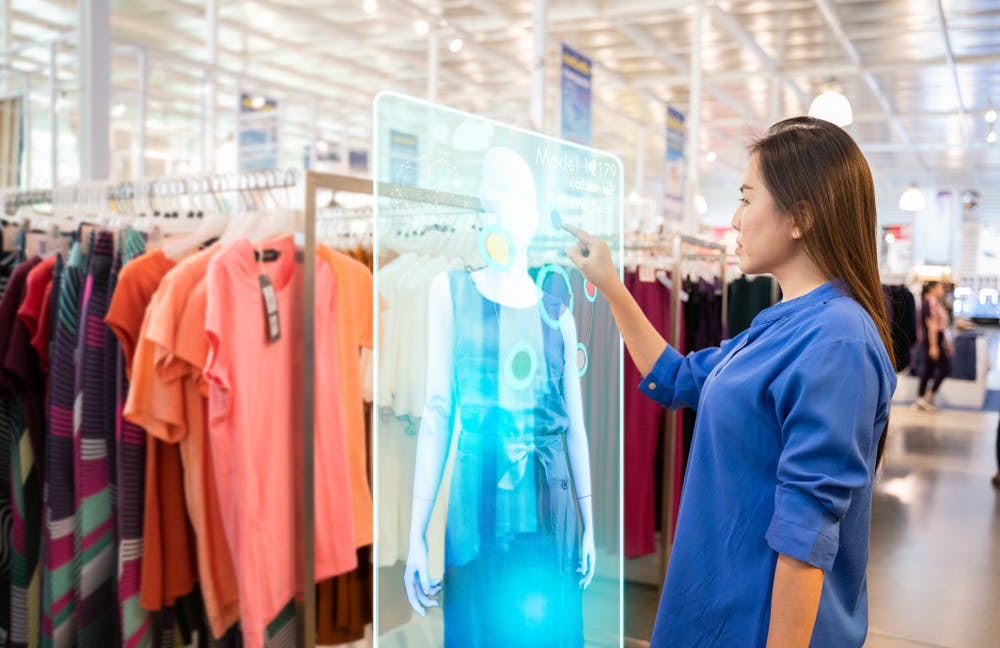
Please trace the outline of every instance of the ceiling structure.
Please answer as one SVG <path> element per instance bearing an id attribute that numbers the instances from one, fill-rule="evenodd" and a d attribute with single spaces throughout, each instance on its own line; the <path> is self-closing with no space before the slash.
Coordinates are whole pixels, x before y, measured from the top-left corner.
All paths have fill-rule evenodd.
<path id="1" fill-rule="evenodd" d="M 893 210 L 900 191 L 913 181 L 926 188 L 977 189 L 983 196 L 982 217 L 1000 220 L 1000 144 L 987 144 L 986 109 L 1000 103 L 1000 0 L 704 0 L 701 52 L 701 175 L 706 188 L 725 186 L 735 196 L 748 140 L 778 119 L 804 113 L 825 82 L 836 80 L 852 103 L 856 122 L 847 128 L 862 147 L 876 175 L 881 212 Z M 282 98 L 284 106 L 299 106 L 299 119 L 289 121 L 300 133 L 362 145 L 371 137 L 371 98 L 384 89 L 424 97 L 428 91 L 429 35 L 416 30 L 414 21 L 427 21 L 438 42 L 437 100 L 443 104 L 528 127 L 533 53 L 533 2 L 527 0 L 215 0 L 214 30 L 209 2 L 181 0 L 119 0 L 112 2 L 113 86 L 117 97 L 134 96 L 138 88 L 136 47 L 147 48 L 152 71 L 146 87 L 167 143 L 172 129 L 189 128 L 205 109 L 205 81 L 215 80 L 220 120 L 233 113 L 232 95 L 240 88 Z M 645 194 L 658 192 L 663 169 L 666 105 L 688 111 L 693 3 L 673 0 L 548 0 L 546 131 L 558 132 L 559 48 L 563 42 L 594 60 L 594 146 L 617 153 L 624 161 L 629 185 Z M 12 9 L 7 42 L 12 45 L 73 33 L 77 17 L 74 0 L 4 0 Z M 21 51 L 10 64 L 44 77 L 47 49 Z M 60 46 L 61 82 L 72 86 L 75 62 L 71 44 Z M 461 38 L 463 49 L 453 54 L 448 44 Z M 634 177 L 641 157 L 644 178 Z"/>

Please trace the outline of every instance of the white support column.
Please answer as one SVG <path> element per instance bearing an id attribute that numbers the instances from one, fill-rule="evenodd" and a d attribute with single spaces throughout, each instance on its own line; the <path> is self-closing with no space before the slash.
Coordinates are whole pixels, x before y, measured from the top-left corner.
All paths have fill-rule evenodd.
<path id="1" fill-rule="evenodd" d="M 139 178 L 146 178 L 147 120 L 148 90 L 147 86 L 148 78 L 148 64 L 145 49 L 140 49 L 138 53 L 139 81 L 138 120 L 138 145 L 139 149 L 137 174 Z"/>
<path id="2" fill-rule="evenodd" d="M 0 52 L 6 52 L 12 44 L 12 22 L 13 18 L 12 7 L 12 0 L 0 0 Z M 6 75 L 3 80 L 2 88 L 5 93 L 9 87 Z M 7 63 L 7 54 L 4 54 L 2 63 Z"/>
<path id="3" fill-rule="evenodd" d="M 427 100 L 436 104 L 438 97 L 439 52 L 439 35 L 436 27 L 432 25 L 431 30 L 428 34 L 428 55 Z"/>
<path id="4" fill-rule="evenodd" d="M 50 150 L 49 156 L 50 160 L 50 182 L 53 187 L 58 186 L 58 134 L 59 130 L 58 123 L 58 68 L 57 61 L 58 45 L 55 41 L 49 44 L 49 70 Z M 82 171 L 83 140 L 81 136 L 80 142 L 81 152 L 81 173 Z M 81 113 L 81 133 L 83 128 L 82 111 Z M 85 90 L 81 95 L 81 100 L 85 94 Z M 26 108 L 30 111 L 30 102 Z M 30 142 L 30 130 L 27 134 Z"/>
<path id="5" fill-rule="evenodd" d="M 534 54 L 532 68 L 532 76 L 531 113 L 532 127 L 539 132 L 545 132 L 546 71 L 547 0 L 534 0 L 533 12 Z"/>
<path id="6" fill-rule="evenodd" d="M 81 87 L 79 110 L 80 173 L 82 181 L 103 180 L 110 176 L 110 8 L 108 0 L 77 0 L 78 20 L 78 37 L 77 42 Z"/>
<path id="7" fill-rule="evenodd" d="M 701 54 L 704 9 L 702 0 L 693 0 L 693 7 L 691 35 L 689 103 L 685 129 L 686 139 L 685 155 L 686 171 L 686 179 L 684 197 L 684 230 L 694 233 L 698 228 L 699 216 L 695 208 L 695 199 L 700 186 L 700 143 L 702 92 L 702 77 Z"/>
<path id="8" fill-rule="evenodd" d="M 214 69 L 218 65 L 218 0 L 207 0 L 205 7 L 206 35 L 206 54 L 207 62 L 213 70 L 207 74 L 206 85 L 202 90 L 202 94 L 206 108 L 203 112 L 203 128 L 201 166 L 202 172 L 207 173 L 213 171 L 215 166 L 215 151 L 217 143 L 216 129 L 217 125 L 217 86 Z"/>
<path id="9" fill-rule="evenodd" d="M 633 185 L 633 190 L 640 196 L 644 194 L 645 180 L 645 170 L 646 132 L 645 127 L 641 126 L 637 128 L 637 138 L 635 156 L 636 156 L 635 169 L 635 179 Z"/>

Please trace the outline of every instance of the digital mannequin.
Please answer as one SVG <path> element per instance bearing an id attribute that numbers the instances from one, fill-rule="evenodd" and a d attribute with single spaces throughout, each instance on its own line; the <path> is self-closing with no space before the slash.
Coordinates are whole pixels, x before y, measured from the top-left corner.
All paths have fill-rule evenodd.
<path id="1" fill-rule="evenodd" d="M 553 295 L 541 275 L 537 283 L 529 273 L 527 248 L 538 225 L 534 175 L 523 158 L 511 149 L 494 148 L 485 153 L 479 200 L 495 221 L 484 229 L 480 247 L 489 264 L 473 272 L 441 273 L 431 283 L 429 299 L 431 322 L 428 344 L 427 397 L 418 435 L 409 544 L 403 583 L 411 606 L 420 615 L 435 606 L 443 585 L 428 576 L 426 530 L 439 489 L 457 419 L 459 440 L 449 502 L 444 587 L 446 645 L 513 645 L 582 646 L 581 590 L 590 585 L 595 569 L 589 454 L 576 356 L 578 347 L 575 323 L 564 295 Z M 556 280 L 561 271 L 542 274 Z"/>

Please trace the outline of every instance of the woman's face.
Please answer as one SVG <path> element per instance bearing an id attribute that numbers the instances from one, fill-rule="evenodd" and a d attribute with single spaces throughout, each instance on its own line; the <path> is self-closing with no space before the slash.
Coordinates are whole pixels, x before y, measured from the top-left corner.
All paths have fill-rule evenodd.
<path id="1" fill-rule="evenodd" d="M 753 155 L 750 160 L 741 189 L 741 196 L 731 224 L 738 233 L 736 253 L 741 271 L 748 274 L 776 273 L 799 253 L 799 233 L 791 216 L 779 210 L 766 187 L 760 174 L 757 156 Z"/>

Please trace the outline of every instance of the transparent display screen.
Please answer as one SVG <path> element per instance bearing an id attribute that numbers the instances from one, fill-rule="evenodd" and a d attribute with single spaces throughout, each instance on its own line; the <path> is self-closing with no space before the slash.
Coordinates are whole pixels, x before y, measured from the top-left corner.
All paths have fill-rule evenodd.
<path id="1" fill-rule="evenodd" d="M 399 95 L 383 94 L 376 99 L 374 167 L 376 186 L 375 279 L 379 312 L 375 399 L 376 563 L 376 635 L 383 646 L 557 646 L 618 645 L 621 632 L 620 485 L 621 481 L 621 343 L 606 300 L 579 273 L 565 253 L 575 240 L 562 224 L 578 226 L 606 240 L 620 266 L 622 233 L 622 167 L 615 156 Z"/>

